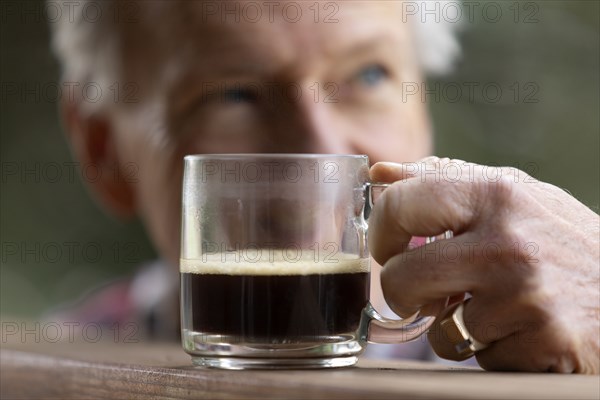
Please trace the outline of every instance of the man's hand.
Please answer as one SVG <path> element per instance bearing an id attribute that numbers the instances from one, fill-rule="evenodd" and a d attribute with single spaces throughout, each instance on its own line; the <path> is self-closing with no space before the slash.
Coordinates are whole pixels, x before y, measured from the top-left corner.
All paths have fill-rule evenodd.
<path id="1" fill-rule="evenodd" d="M 464 310 L 465 323 L 473 337 L 490 346 L 476 354 L 479 364 L 487 370 L 507 370 L 600 373 L 600 231 L 599 216 L 560 188 L 538 181 L 518 169 L 489 167 L 462 161 L 430 157 L 419 163 L 402 164 L 378 163 L 370 169 L 373 182 L 396 182 L 381 195 L 370 216 L 369 245 L 374 259 L 384 267 L 381 274 L 383 293 L 390 307 L 401 316 L 408 316 L 440 299 L 469 293 L 472 297 Z M 435 236 L 447 230 L 454 231 L 454 238 L 436 242 L 414 249 L 407 247 L 411 236 Z"/>

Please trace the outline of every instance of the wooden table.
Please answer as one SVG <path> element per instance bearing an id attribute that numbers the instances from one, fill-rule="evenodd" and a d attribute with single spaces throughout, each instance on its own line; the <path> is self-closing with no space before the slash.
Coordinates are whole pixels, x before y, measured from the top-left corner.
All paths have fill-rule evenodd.
<path id="1" fill-rule="evenodd" d="M 395 399 L 408 398 L 491 399 L 503 398 L 516 399 L 600 399 L 600 376 L 509 373 L 489 373 L 478 369 L 452 368 L 435 364 L 418 362 L 361 360 L 357 367 L 330 370 L 228 371 L 194 368 L 190 363 L 190 359 L 177 344 L 137 343 L 132 344 L 98 343 L 71 343 L 41 344 L 3 343 L 1 351 L 0 379 L 1 399 L 18 398 L 22 399 L 43 398 L 66 399 L 100 398 L 123 399 L 146 398 L 174 398 L 178 399 L 199 398 L 222 399 L 263 398 L 318 399 Z"/>

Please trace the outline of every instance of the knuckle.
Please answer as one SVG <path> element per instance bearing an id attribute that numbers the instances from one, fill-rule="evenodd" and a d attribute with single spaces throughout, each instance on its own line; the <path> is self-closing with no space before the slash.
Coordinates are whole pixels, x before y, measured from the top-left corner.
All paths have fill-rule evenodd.
<path id="1" fill-rule="evenodd" d="M 518 180 L 516 177 L 519 173 L 518 169 L 511 167 L 486 167 L 479 167 L 479 172 L 476 177 L 475 182 L 478 186 L 483 197 L 487 202 L 488 207 L 504 207 L 511 204 L 515 196 L 519 194 L 519 185 L 517 185 Z"/>
<path id="2" fill-rule="evenodd" d="M 514 197 L 518 195 L 519 191 L 512 174 L 502 174 L 497 181 L 492 182 L 488 182 L 488 193 L 497 207 L 506 207 L 513 204 Z"/>

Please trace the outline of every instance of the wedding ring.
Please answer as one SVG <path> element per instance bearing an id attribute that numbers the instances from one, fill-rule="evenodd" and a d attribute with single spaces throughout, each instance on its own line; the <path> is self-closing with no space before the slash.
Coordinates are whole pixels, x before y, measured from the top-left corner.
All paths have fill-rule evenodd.
<path id="1" fill-rule="evenodd" d="M 469 300 L 464 302 L 458 303 L 451 306 L 442 312 L 428 333 L 429 340 L 433 348 L 437 355 L 443 358 L 451 360 L 460 361 L 465 360 L 471 357 L 477 352 L 486 348 L 488 345 L 477 340 L 469 332 L 463 319 L 464 306 Z"/>

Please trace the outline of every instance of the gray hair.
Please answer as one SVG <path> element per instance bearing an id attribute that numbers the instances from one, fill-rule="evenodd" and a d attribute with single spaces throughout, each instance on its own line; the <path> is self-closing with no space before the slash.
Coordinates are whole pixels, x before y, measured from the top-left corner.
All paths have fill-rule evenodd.
<path id="1" fill-rule="evenodd" d="M 413 15 L 411 26 L 415 39 L 417 55 L 420 64 L 424 71 L 431 75 L 444 75 L 452 71 L 456 62 L 461 54 L 461 48 L 457 38 L 457 32 L 463 28 L 461 14 L 456 15 L 446 14 L 441 11 L 455 7 L 458 11 L 462 5 L 462 1 L 442 0 L 437 0 L 435 3 L 439 11 L 437 15 L 437 20 L 433 18 L 418 14 Z"/>
<path id="2" fill-rule="evenodd" d="M 63 68 L 62 80 L 82 83 L 95 82 L 102 86 L 110 84 L 110 79 L 115 76 L 117 66 L 111 60 L 117 57 L 116 44 L 118 32 L 106 21 L 112 18 L 103 18 L 95 22 L 90 22 L 90 15 L 114 15 L 120 5 L 127 4 L 114 0 L 95 1 L 91 0 L 80 0 L 76 3 L 85 11 L 87 7 L 93 11 L 85 12 L 73 12 L 71 2 L 47 0 L 47 4 L 51 3 L 63 9 L 60 17 L 50 23 L 52 31 L 52 47 Z M 456 60 L 461 53 L 456 33 L 460 26 L 459 21 L 440 18 L 439 12 L 435 18 L 426 16 L 417 9 L 424 6 L 425 2 L 404 2 L 403 9 L 402 22 L 408 22 L 412 29 L 419 64 L 426 74 L 442 75 L 451 71 Z M 440 10 L 450 6 L 460 8 L 462 1 L 438 0 L 434 2 L 426 2 Z"/>

